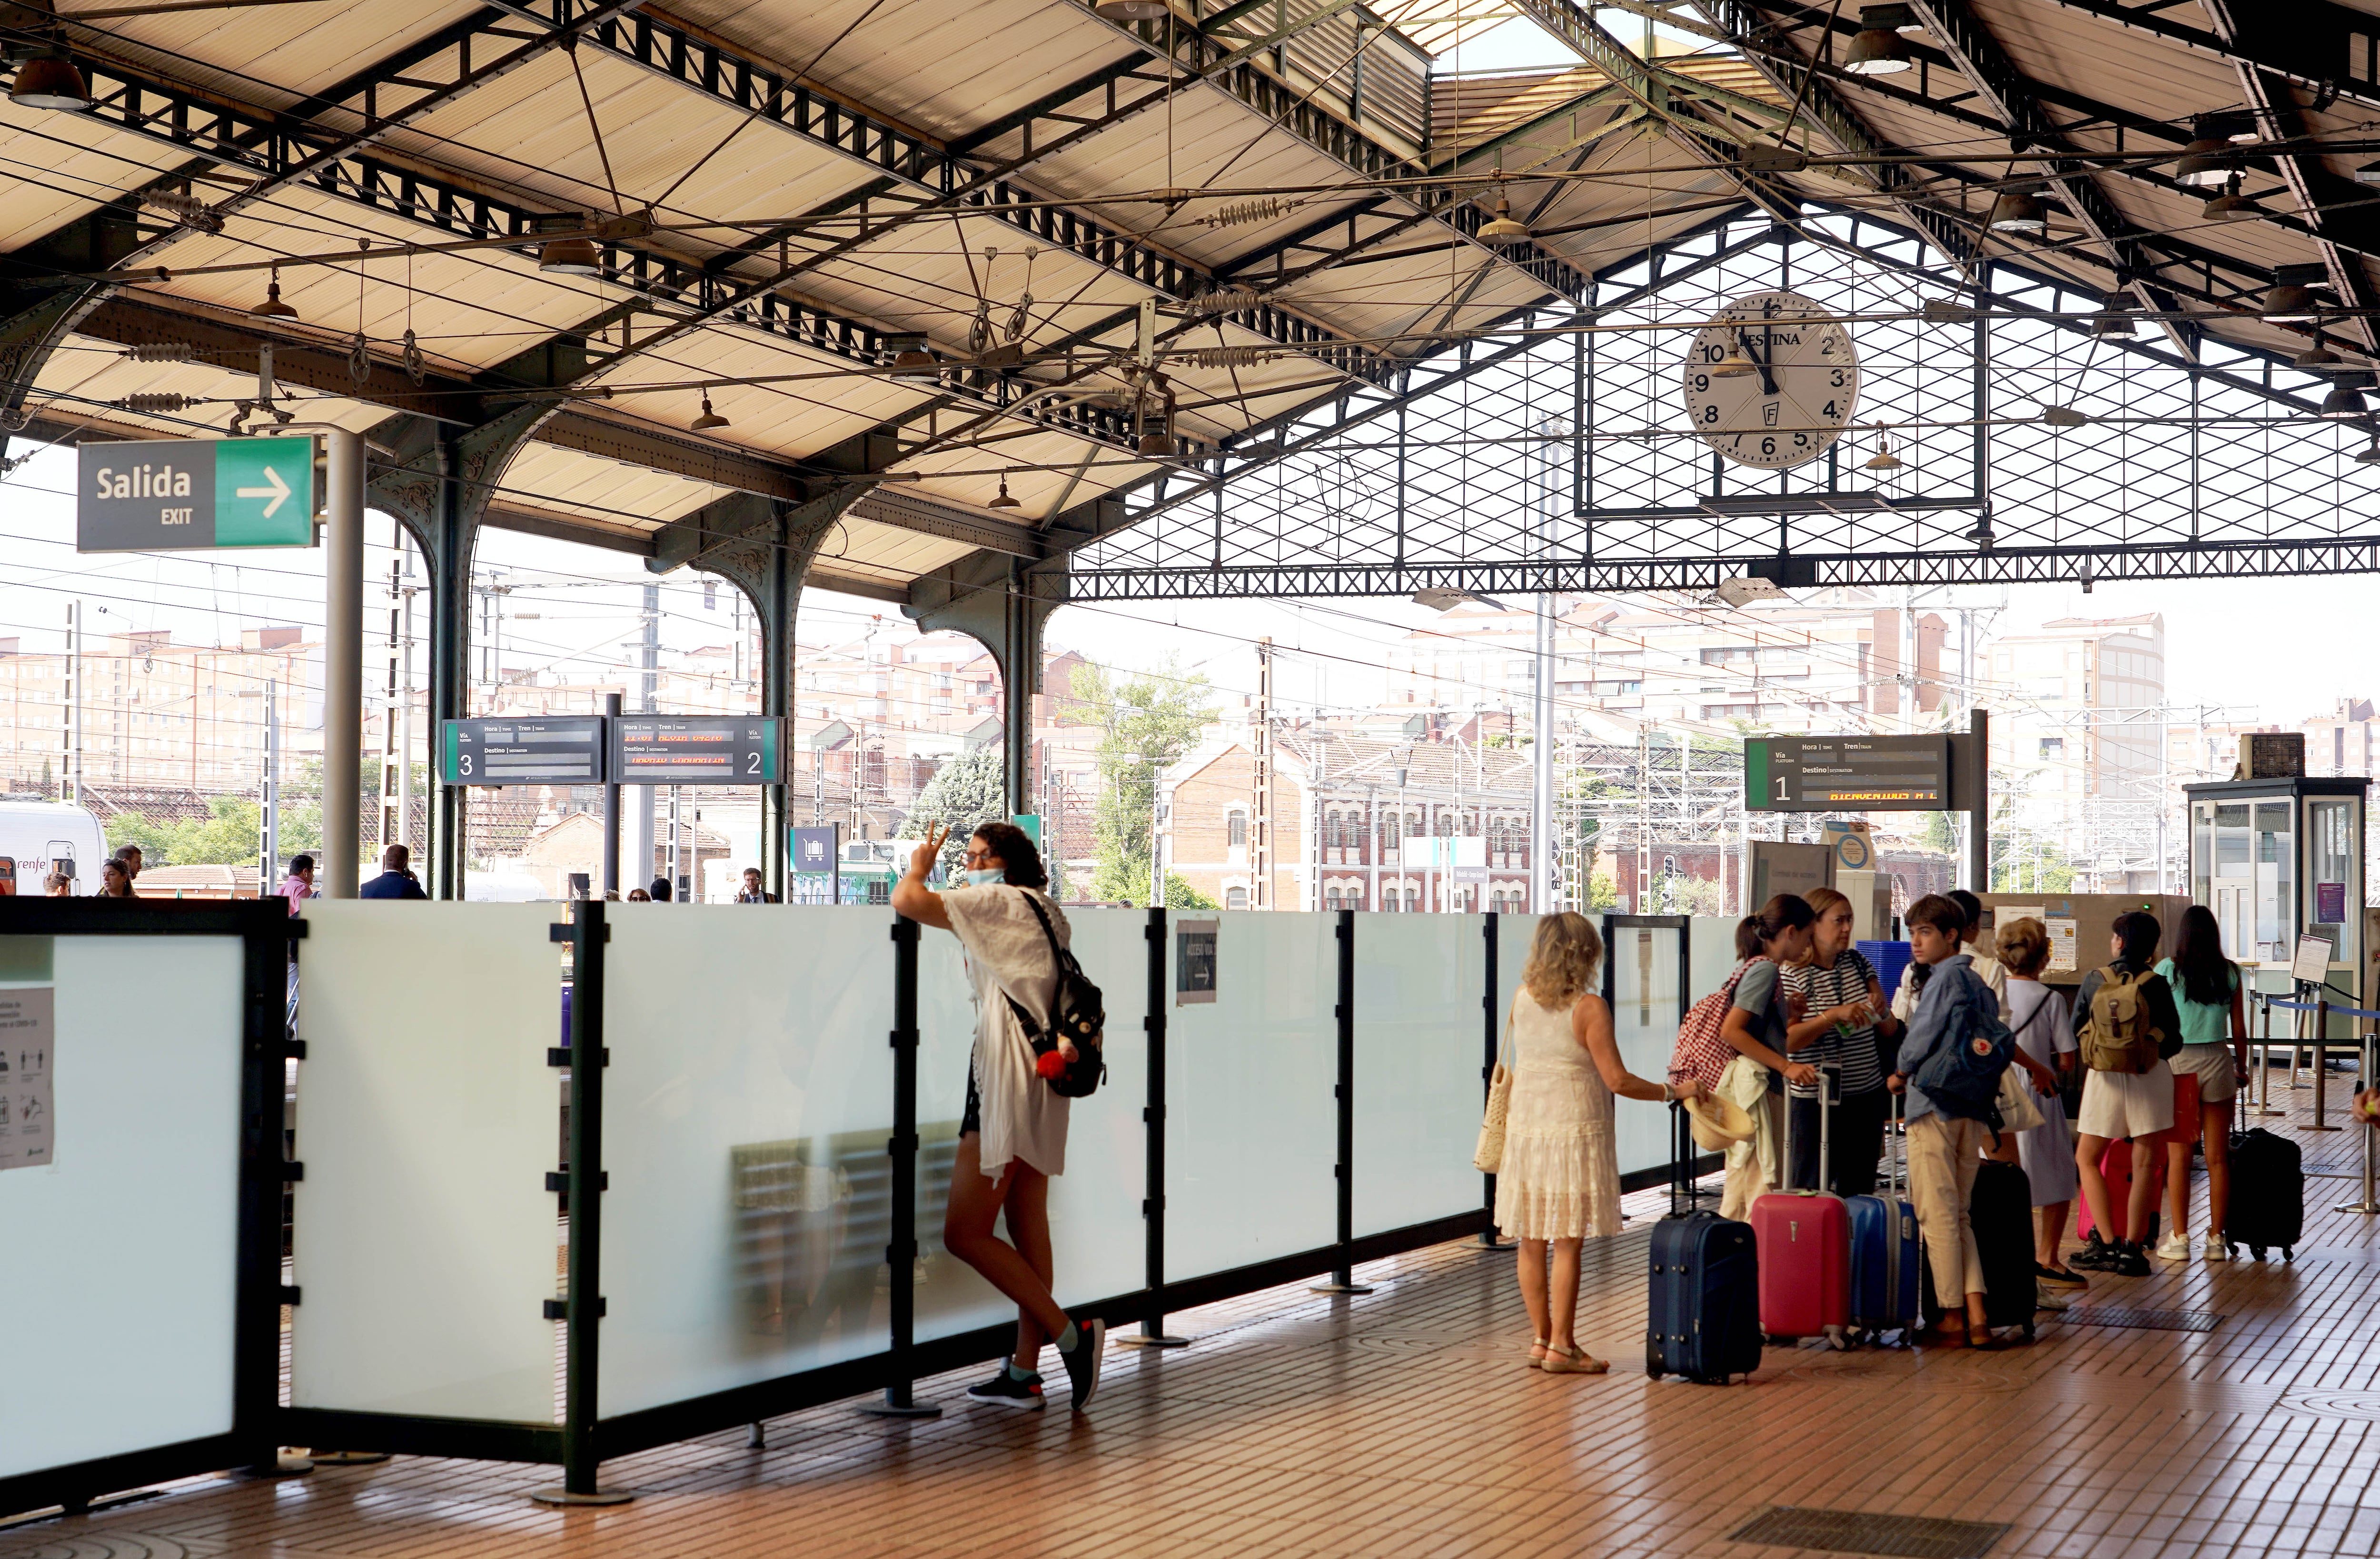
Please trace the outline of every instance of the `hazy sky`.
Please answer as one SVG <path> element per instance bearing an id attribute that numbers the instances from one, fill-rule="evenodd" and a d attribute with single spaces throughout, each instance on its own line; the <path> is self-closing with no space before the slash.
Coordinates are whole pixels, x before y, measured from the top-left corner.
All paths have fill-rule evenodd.
<path id="1" fill-rule="evenodd" d="M 2102 584 L 2087 598 L 2074 586 L 1961 591 L 1947 599 L 1984 608 L 2007 600 L 1998 629 L 2018 632 L 2062 616 L 2116 617 L 2151 610 L 2166 615 L 2169 702 L 2228 705 L 2231 718 L 2289 722 L 2331 707 L 2338 697 L 2380 693 L 2380 661 L 2354 628 L 2375 597 L 2371 578 Z M 0 635 L 17 634 L 27 651 L 61 649 L 66 602 L 79 597 L 88 604 L 91 629 L 167 627 L 178 642 L 231 643 L 241 627 L 286 622 L 318 630 L 322 622 L 321 554 L 313 550 L 241 551 L 234 563 L 193 554 L 79 555 L 73 549 L 72 452 L 43 451 L 0 485 Z M 1276 659 L 1276 697 L 1288 704 L 1366 705 L 1382 696 L 1385 648 L 1412 630 L 1438 623 L 1438 614 L 1401 598 L 1305 603 L 1238 602 L 1129 604 L 1062 608 L 1051 623 L 1050 638 L 1111 666 L 1141 669 L 1172 652 L 1231 695 L 1255 689 L 1255 639 L 1269 634 L 1285 653 Z M 634 557 L 493 530 L 484 533 L 480 563 L 506 570 L 505 664 L 550 666 L 584 681 L 629 658 L 644 572 Z M 685 572 L 663 579 L 663 644 L 679 649 L 727 641 L 733 594 L 722 583 L 710 610 L 703 610 L 701 576 Z M 798 634 L 807 645 L 857 638 L 874 619 L 902 624 L 897 606 L 808 591 Z M 369 518 L 367 567 L 374 583 L 385 577 L 391 558 L 387 519 Z M 376 636 L 385 625 L 376 588 L 367 587 L 367 618 Z"/>

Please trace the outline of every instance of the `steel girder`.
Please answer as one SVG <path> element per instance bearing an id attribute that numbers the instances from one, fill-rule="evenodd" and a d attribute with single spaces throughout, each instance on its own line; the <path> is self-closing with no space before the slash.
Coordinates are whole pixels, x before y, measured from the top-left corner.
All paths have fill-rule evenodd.
<path id="1" fill-rule="evenodd" d="M 1786 587 L 2094 583 L 2124 580 L 2261 577 L 2380 573 L 2380 533 L 2336 539 L 1997 550 L 1966 553 L 1940 552 L 1797 554 L 1784 560 L 1731 556 L 1675 559 L 1386 565 L 1264 565 L 1123 574 L 1086 573 L 1068 578 L 1067 602 L 1250 598 L 1398 597 L 1431 588 L 1505 597 L 1540 593 L 1711 592 L 1727 578 L 1768 577 Z"/>
<path id="2" fill-rule="evenodd" d="M 2192 27 L 2165 14 L 2168 6 L 2124 4 L 2121 0 L 2045 0 L 2049 3 L 2182 46 L 2197 54 L 2277 77 L 2302 90 L 2319 94 L 2332 94 L 2367 107 L 2380 107 L 2380 57 L 2374 57 L 2380 40 L 2380 18 L 2330 0 L 2289 0 L 2289 4 L 2256 6 L 2239 14 L 2236 25 L 2216 32 Z"/>
<path id="3" fill-rule="evenodd" d="M 2380 535 L 2258 536 L 2192 535 L 2108 539 L 2078 522 L 2073 544 L 1977 544 L 1916 550 L 1886 545 L 1841 552 L 1813 546 L 1779 555 L 1773 514 L 1730 511 L 1719 519 L 1736 527 L 1727 550 L 1694 550 L 1678 558 L 1603 555 L 1554 560 L 1239 562 L 1208 567 L 1071 568 L 1082 559 L 1044 564 L 1038 572 L 1070 599 L 1204 598 L 1262 596 L 1400 594 L 1425 587 L 1499 590 L 1546 588 L 1706 588 L 1728 574 L 1767 573 L 1798 585 L 2216 576 L 2356 572 L 2371 567 Z M 1281 446 L 1236 462 L 1210 462 L 1191 485 L 1149 481 L 1104 499 L 1116 511 L 1107 529 L 1125 529 L 1292 456 L 1323 451 L 1344 430 L 1418 403 L 1519 357 L 1526 344 L 1514 341 L 1448 367 L 1459 348 L 1417 365 L 1411 389 L 1402 397 L 1342 396 L 1285 420 Z M 1880 236 L 1860 243 L 1828 235 L 1826 243 L 1878 267 L 1942 287 L 2076 342 L 2086 341 L 2096 299 L 2074 296 L 2072 282 L 2010 261 L 1995 261 L 1996 279 L 1979 295 L 1951 273 L 1920 265 L 1925 240 L 1866 212 L 1840 214 L 1849 230 Z M 2281 416 L 2269 426 L 2302 442 L 2314 405 L 2303 385 L 2274 381 L 2287 359 L 2278 354 L 2224 344 L 2228 361 L 2182 359 L 2160 343 L 2120 341 L 2102 344 L 2169 371 L 2172 378 L 2273 405 Z M 1659 278 L 1628 296 L 1639 298 L 1779 238 L 1775 226 L 1670 268 L 1670 261 L 1708 238 L 1709 230 L 1758 213 L 1750 207 L 1652 251 L 1645 260 Z"/>
<path id="4" fill-rule="evenodd" d="M 1185 301 L 1218 289 L 1212 272 L 1094 218 L 1049 204 L 1050 196 L 1014 182 L 1014 175 L 1100 129 L 1156 107 L 1166 95 L 1167 85 L 1119 103 L 1115 89 L 1126 80 L 1146 80 L 1123 67 L 1101 72 L 1068 90 L 1073 96 L 1035 105 L 973 132 L 960 143 L 942 143 L 849 99 L 798 81 L 791 69 L 741 53 L 680 24 L 638 13 L 587 29 L 587 43 L 818 148 L 877 171 L 879 177 L 820 208 L 820 214 L 858 208 L 878 196 L 904 190 L 924 195 L 934 206 L 996 221 L 1174 301 Z M 1268 301 L 1220 317 L 1230 323 L 1362 378 L 1376 378 L 1388 371 L 1375 352 L 1344 344 L 1327 327 Z M 579 0 L 505 0 L 492 27 L 509 16 L 551 27 L 567 26 Z M 1087 126 L 1057 111 L 1094 92 L 1105 95 L 1107 110 Z M 1020 156 L 992 160 L 974 149 L 1021 131 L 1026 147 Z M 778 239 L 763 233 L 731 253 L 738 257 L 765 253 Z M 1062 127 L 1035 147 L 1032 130 L 1042 124 Z"/>

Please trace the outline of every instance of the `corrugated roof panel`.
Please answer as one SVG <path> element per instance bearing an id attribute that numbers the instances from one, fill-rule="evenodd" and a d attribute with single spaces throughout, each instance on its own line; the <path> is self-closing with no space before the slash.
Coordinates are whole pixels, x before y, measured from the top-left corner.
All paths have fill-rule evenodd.
<path id="1" fill-rule="evenodd" d="M 513 496 L 543 510 L 580 514 L 607 525 L 652 530 L 725 494 L 729 489 L 532 441 L 524 444 L 492 486 L 496 502 Z"/>
<path id="2" fill-rule="evenodd" d="M 1062 83 L 1076 80 L 1135 51 L 1075 0 L 897 0 L 874 7 L 869 0 L 692 0 L 671 6 L 673 14 L 917 128 L 946 139 L 1034 103 Z"/>
<path id="3" fill-rule="evenodd" d="M 110 129 L 88 116 L 17 106 L 0 94 L 0 252 L 14 250 L 65 225 L 124 191 L 151 182 L 154 175 L 186 164 L 188 157 L 140 137 Z"/>
<path id="4" fill-rule="evenodd" d="M 838 573 L 863 572 L 878 577 L 903 583 L 977 550 L 974 545 L 872 522 L 846 513 L 817 551 L 816 562 L 820 568 Z"/>
<path id="5" fill-rule="evenodd" d="M 1148 289 L 1104 267 L 1034 239 L 1004 223 L 982 218 L 956 222 L 938 217 L 907 224 L 799 279 L 800 290 L 829 307 L 879 320 L 889 327 L 925 331 L 944 349 L 958 350 L 966 344 L 979 296 L 990 301 L 996 341 L 1026 292 L 1035 299 L 1026 340 L 1035 345 L 1050 343 L 1151 296 Z"/>
<path id="6" fill-rule="evenodd" d="M 1062 496 L 1067 506 L 1079 504 L 1156 468 L 1154 465 L 1116 450 L 1094 446 L 1057 434 L 1034 434 L 1014 438 L 997 438 L 1017 429 L 1014 422 L 985 429 L 999 441 L 954 448 L 900 463 L 900 471 L 922 473 L 926 480 L 903 488 L 987 508 L 998 496 L 1001 476 L 1005 473 L 1009 492 L 1021 507 L 1005 514 L 1014 523 L 1037 526 L 1051 517 Z"/>
<path id="7" fill-rule="evenodd" d="M 714 379 L 800 375 L 792 382 L 722 386 L 709 392 L 715 411 L 732 423 L 720 436 L 734 445 L 790 458 L 816 453 L 921 403 L 922 393 L 880 375 L 853 374 L 844 360 L 801 350 L 788 343 L 724 325 L 690 334 L 624 364 L 599 382 L 620 386 Z M 662 425 L 686 429 L 699 414 L 703 391 L 686 389 L 620 393 L 609 404 Z"/>
<path id="8" fill-rule="evenodd" d="M 215 84 L 237 100 L 284 106 L 353 75 L 364 62 L 385 58 L 480 8 L 470 0 L 375 0 L 369 6 L 321 0 L 264 9 L 196 10 L 107 20 L 93 26 L 107 41 L 102 50 L 162 68 L 170 76 L 188 79 L 194 65 L 218 77 Z"/>
<path id="9" fill-rule="evenodd" d="M 193 276 L 188 268 L 267 260 L 296 252 L 331 253 L 355 248 L 363 236 L 390 243 L 389 258 L 283 270 L 282 300 L 298 309 L 300 323 L 341 336 L 353 334 L 359 325 L 372 340 L 390 351 L 409 326 L 427 354 L 476 368 L 492 365 L 549 338 L 555 331 L 596 315 L 625 295 L 591 278 L 541 276 L 530 257 L 494 248 L 407 258 L 394 251 L 399 243 L 452 241 L 449 236 L 391 213 L 350 203 L 299 184 L 228 217 L 222 235 L 190 235 L 169 246 L 154 261 L 176 272 L 171 284 L 145 289 L 243 312 L 265 298 L 270 276 L 265 271 Z"/>

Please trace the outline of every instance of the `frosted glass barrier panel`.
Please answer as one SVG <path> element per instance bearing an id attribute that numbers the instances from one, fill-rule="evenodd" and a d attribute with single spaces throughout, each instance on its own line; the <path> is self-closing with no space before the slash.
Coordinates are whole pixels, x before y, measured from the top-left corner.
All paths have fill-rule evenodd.
<path id="1" fill-rule="evenodd" d="M 1075 957 L 1104 997 L 1108 1076 L 1097 1094 L 1071 1102 L 1065 1171 L 1050 1181 L 1049 1203 L 1057 1298 L 1065 1306 L 1111 1298 L 1141 1289 L 1146 1273 L 1142 1201 L 1146 1180 L 1146 1014 L 1148 953 L 1146 910 L 1081 908 L 1065 911 Z M 942 1238 L 977 1019 L 969 979 L 955 936 L 929 927 L 920 954 L 917 1241 L 920 1249 L 915 1335 L 922 1341 L 1014 1320 L 1015 1307 L 943 1248 Z"/>
<path id="2" fill-rule="evenodd" d="M 315 900 L 304 909 L 310 932 L 300 946 L 300 1033 L 309 1049 L 299 1067 L 297 1154 L 308 1169 L 295 1188 L 294 1276 L 306 1300 L 293 1311 L 292 1401 L 301 1407 L 517 1421 L 553 1420 L 555 1331 L 540 1306 L 558 1293 L 556 1202 L 543 1178 L 560 1164 L 561 1073 L 545 1063 L 559 1036 L 562 950 L 549 940 L 556 905 Z"/>
<path id="3" fill-rule="evenodd" d="M 1495 1011 L 1500 1045 L 1514 994 L 1520 989 L 1521 981 L 1541 915 L 1518 913 L 1499 913 L 1496 918 L 1498 940 L 1497 987 Z"/>
<path id="4" fill-rule="evenodd" d="M 1483 1202 L 1483 1178 L 1472 1164 L 1481 1116 L 1486 1011 L 1486 920 L 1475 915 L 1358 913 L 1354 918 L 1354 1110 L 1353 1230 L 1357 1237 L 1478 1210 Z"/>
<path id="5" fill-rule="evenodd" d="M 48 1071 L 49 1163 L 0 1167 L 1 1272 L 0 1324 L 10 1343 L 0 1394 L 0 1478 L 227 1432 L 232 1427 L 239 1135 L 243 945 L 237 937 L 0 937 L 0 984 L 30 1017 L 50 1003 L 46 1067 L 33 1055 L 35 1029 L 11 1031 L 0 1097 L 13 1098 L 19 1117 L 40 1070 Z"/>
<path id="6" fill-rule="evenodd" d="M 1336 915 L 1312 912 L 1177 911 L 1171 917 L 1168 955 L 1168 1094 L 1166 1274 L 1171 1282 L 1327 1246 L 1336 1239 Z M 1196 920 L 1218 923 L 1211 1002 L 1179 1004 L 1181 925 Z"/>
<path id="7" fill-rule="evenodd" d="M 1683 1013 L 1679 983 L 1681 929 L 1618 925 L 1605 927 L 1612 988 L 1611 1003 L 1615 1039 L 1623 1065 L 1636 1076 L 1657 1082 L 1664 1082 Z M 1667 1107 L 1624 1098 L 1615 1102 L 1615 1142 L 1621 1174 L 1664 1170 L 1672 1161 L 1670 1116 Z"/>
<path id="8" fill-rule="evenodd" d="M 1738 962 L 1735 952 L 1735 932 L 1742 917 L 1692 916 L 1689 928 L 1689 973 L 1688 1007 L 1700 998 L 1719 989 Z"/>
<path id="9" fill-rule="evenodd" d="M 601 1288 L 606 1302 L 598 1413 L 606 1419 L 884 1350 L 889 1317 L 881 1285 L 890 1230 L 894 957 L 892 912 L 880 907 L 658 905 L 617 908 L 606 972 L 605 1169 Z"/>

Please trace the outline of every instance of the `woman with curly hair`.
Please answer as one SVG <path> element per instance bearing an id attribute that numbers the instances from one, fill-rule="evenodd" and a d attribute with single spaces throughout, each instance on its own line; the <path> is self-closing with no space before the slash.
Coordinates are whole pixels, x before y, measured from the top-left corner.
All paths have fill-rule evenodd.
<path id="1" fill-rule="evenodd" d="M 1495 1224 L 1519 1240 L 1518 1277 L 1534 1330 L 1528 1364 L 1552 1373 L 1601 1373 L 1609 1367 L 1575 1346 L 1573 1332 L 1583 1238 L 1620 1233 L 1620 1181 L 1614 1130 L 1614 1095 L 1657 1102 L 1696 1096 L 1701 1086 L 1690 1078 L 1672 1089 L 1629 1073 L 1619 1055 L 1609 1007 L 1593 989 L 1604 949 L 1592 922 L 1576 912 L 1559 912 L 1541 919 L 1507 1021 L 1513 1056 L 1503 1156 L 1497 1175 Z"/>

